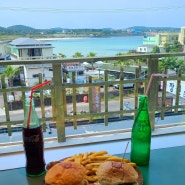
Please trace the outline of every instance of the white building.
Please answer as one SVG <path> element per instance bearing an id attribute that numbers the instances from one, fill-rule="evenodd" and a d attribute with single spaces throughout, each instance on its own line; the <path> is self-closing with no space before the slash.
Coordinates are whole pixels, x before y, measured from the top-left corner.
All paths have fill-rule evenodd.
<path id="1" fill-rule="evenodd" d="M 178 41 L 181 43 L 179 44 L 185 45 L 185 27 L 181 27 L 181 32 L 180 30 Z"/>
<path id="2" fill-rule="evenodd" d="M 10 42 L 8 46 L 11 54 L 11 58 L 17 60 L 24 60 L 43 59 L 51 59 L 55 57 L 57 57 L 53 55 L 53 46 L 50 44 L 43 41 L 36 40 L 31 38 L 19 38 Z M 25 82 L 25 85 L 30 86 L 32 86 L 38 83 L 38 74 L 42 72 L 43 80 L 51 79 L 53 75 L 51 68 L 52 68 L 51 64 L 36 64 L 34 65 L 28 65 L 20 66 L 21 71 L 20 76 L 20 80 Z"/>
<path id="3" fill-rule="evenodd" d="M 38 77 L 40 72 L 42 75 L 43 81 L 46 80 L 52 80 L 53 74 L 52 68 L 50 64 L 46 64 L 42 65 L 43 64 L 39 64 L 35 65 L 28 65 L 22 66 L 24 73 L 23 71 L 22 76 L 22 78 L 20 74 L 20 76 L 21 80 L 25 81 L 25 85 L 28 86 L 33 86 L 37 84 L 38 82 Z"/>
<path id="4" fill-rule="evenodd" d="M 137 48 L 137 52 L 140 53 L 147 53 L 152 52 L 153 48 L 157 45 L 145 44 L 147 45 L 142 45 Z"/>
<path id="5" fill-rule="evenodd" d="M 9 43 L 9 46 L 11 54 L 17 59 L 19 60 L 36 59 L 49 58 L 53 58 L 53 46 L 50 44 L 43 41 L 35 40 L 31 38 L 23 38 L 25 37 L 16 39 Z"/>

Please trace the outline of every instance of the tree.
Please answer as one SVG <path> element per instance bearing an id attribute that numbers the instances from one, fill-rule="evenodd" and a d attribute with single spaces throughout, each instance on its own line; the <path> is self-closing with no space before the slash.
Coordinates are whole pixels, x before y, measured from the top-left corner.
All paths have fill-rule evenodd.
<path id="1" fill-rule="evenodd" d="M 90 53 L 86 56 L 89 57 L 95 57 L 96 55 L 96 53 L 92 52 L 88 52 Z M 91 63 L 92 67 L 90 68 L 94 69 L 94 63 L 93 62 Z"/>
<path id="2" fill-rule="evenodd" d="M 9 65 L 3 73 L 8 79 L 8 85 L 9 87 L 13 87 L 13 77 L 18 74 L 20 73 L 20 69 L 18 67 L 14 68 L 13 67 Z M 13 96 L 15 100 L 15 97 L 14 92 L 11 93 Z"/>
<path id="3" fill-rule="evenodd" d="M 79 58 L 84 57 L 81 53 L 82 52 L 77 52 L 71 57 L 75 58 Z"/>
<path id="4" fill-rule="evenodd" d="M 6 69 L 3 73 L 8 79 L 8 86 L 11 87 L 13 86 L 13 77 L 18 74 L 19 74 L 20 70 L 18 67 L 14 68 L 12 66 L 8 65 Z"/>
<path id="5" fill-rule="evenodd" d="M 157 46 L 155 46 L 152 51 L 151 53 L 160 53 L 160 48 Z"/>
<path id="6" fill-rule="evenodd" d="M 184 66 L 184 62 L 182 58 L 176 57 L 164 57 L 166 58 L 162 58 L 159 62 L 159 70 L 160 72 L 164 72 L 164 70 L 165 68 L 170 69 L 175 71 L 179 70 L 180 72 L 184 73 L 185 68 Z"/>
<path id="7" fill-rule="evenodd" d="M 62 58 L 66 58 L 66 55 L 62 53 L 58 53 L 59 57 Z"/>
<path id="8" fill-rule="evenodd" d="M 115 60 L 117 61 L 113 62 L 113 65 L 116 66 L 116 65 L 123 66 L 129 66 L 130 65 L 130 61 L 128 60 Z M 116 56 L 121 56 L 126 54 L 124 53 L 120 53 L 122 52 L 118 53 L 117 52 Z"/>
<path id="9" fill-rule="evenodd" d="M 88 52 L 90 53 L 86 56 L 89 57 L 95 57 L 96 55 L 96 53 L 92 52 Z"/>
<path id="10" fill-rule="evenodd" d="M 169 53 L 171 49 L 169 44 L 165 43 L 164 46 L 164 51 L 167 53 Z"/>
<path id="11" fill-rule="evenodd" d="M 169 53 L 176 52 L 182 52 L 183 46 L 184 45 L 181 45 L 178 41 L 174 41 L 174 43 L 172 44 L 165 43 L 164 46 L 164 48 L 165 52 Z"/>

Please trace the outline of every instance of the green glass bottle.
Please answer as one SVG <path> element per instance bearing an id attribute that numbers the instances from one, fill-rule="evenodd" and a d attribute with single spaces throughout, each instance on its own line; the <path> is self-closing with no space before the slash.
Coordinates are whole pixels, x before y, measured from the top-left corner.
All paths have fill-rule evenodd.
<path id="1" fill-rule="evenodd" d="M 27 98 L 25 104 L 25 111 L 23 129 L 23 142 L 26 159 L 26 172 L 27 176 L 34 177 L 40 176 L 44 174 L 45 174 L 45 169 L 44 150 L 44 145 L 42 128 L 41 124 L 35 109 L 34 103 L 32 100 L 31 111 L 29 116 L 30 104 L 30 100 L 31 99 Z M 28 117 L 30 117 L 30 118 L 28 122 Z M 29 125 L 28 124 L 29 121 Z"/>
<path id="2" fill-rule="evenodd" d="M 151 135 L 151 128 L 148 110 L 148 97 L 146 96 L 141 96 L 139 102 L 139 106 L 137 114 L 132 128 L 131 145 L 131 161 L 135 163 L 140 166 L 149 164 L 150 156 Z"/>

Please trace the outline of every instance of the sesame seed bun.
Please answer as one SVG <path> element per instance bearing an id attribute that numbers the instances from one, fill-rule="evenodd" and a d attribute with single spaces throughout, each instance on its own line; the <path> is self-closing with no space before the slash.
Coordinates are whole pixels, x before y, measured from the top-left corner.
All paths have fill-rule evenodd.
<path id="1" fill-rule="evenodd" d="M 98 182 L 102 185 L 117 185 L 125 183 L 129 183 L 131 184 L 137 182 L 138 176 L 138 174 L 136 170 L 130 165 L 126 163 L 117 162 L 111 161 L 107 161 L 103 163 L 99 166 L 99 167 L 97 171 Z"/>
<path id="2" fill-rule="evenodd" d="M 83 166 L 77 163 L 73 162 L 61 162 L 54 165 L 54 166 L 50 168 L 46 174 L 45 179 L 45 184 L 48 185 L 85 185 L 86 182 L 84 181 L 85 169 Z"/>

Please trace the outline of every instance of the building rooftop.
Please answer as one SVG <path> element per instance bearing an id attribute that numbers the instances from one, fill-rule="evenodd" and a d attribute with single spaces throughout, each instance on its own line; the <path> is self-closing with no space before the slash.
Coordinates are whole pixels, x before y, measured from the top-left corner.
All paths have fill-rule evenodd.
<path id="1" fill-rule="evenodd" d="M 44 47 L 52 47 L 52 45 L 44 42 L 45 41 L 41 41 L 30 38 L 22 37 L 17 39 L 16 39 L 9 43 L 10 45 L 15 46 L 20 48 L 22 47 L 26 48 L 30 48 L 32 46 L 37 47 L 41 47 L 42 45 L 42 49 Z"/>
<path id="2" fill-rule="evenodd" d="M 139 47 L 144 47 L 153 48 L 157 45 L 149 44 L 142 44 L 144 45 L 140 45 Z"/>

